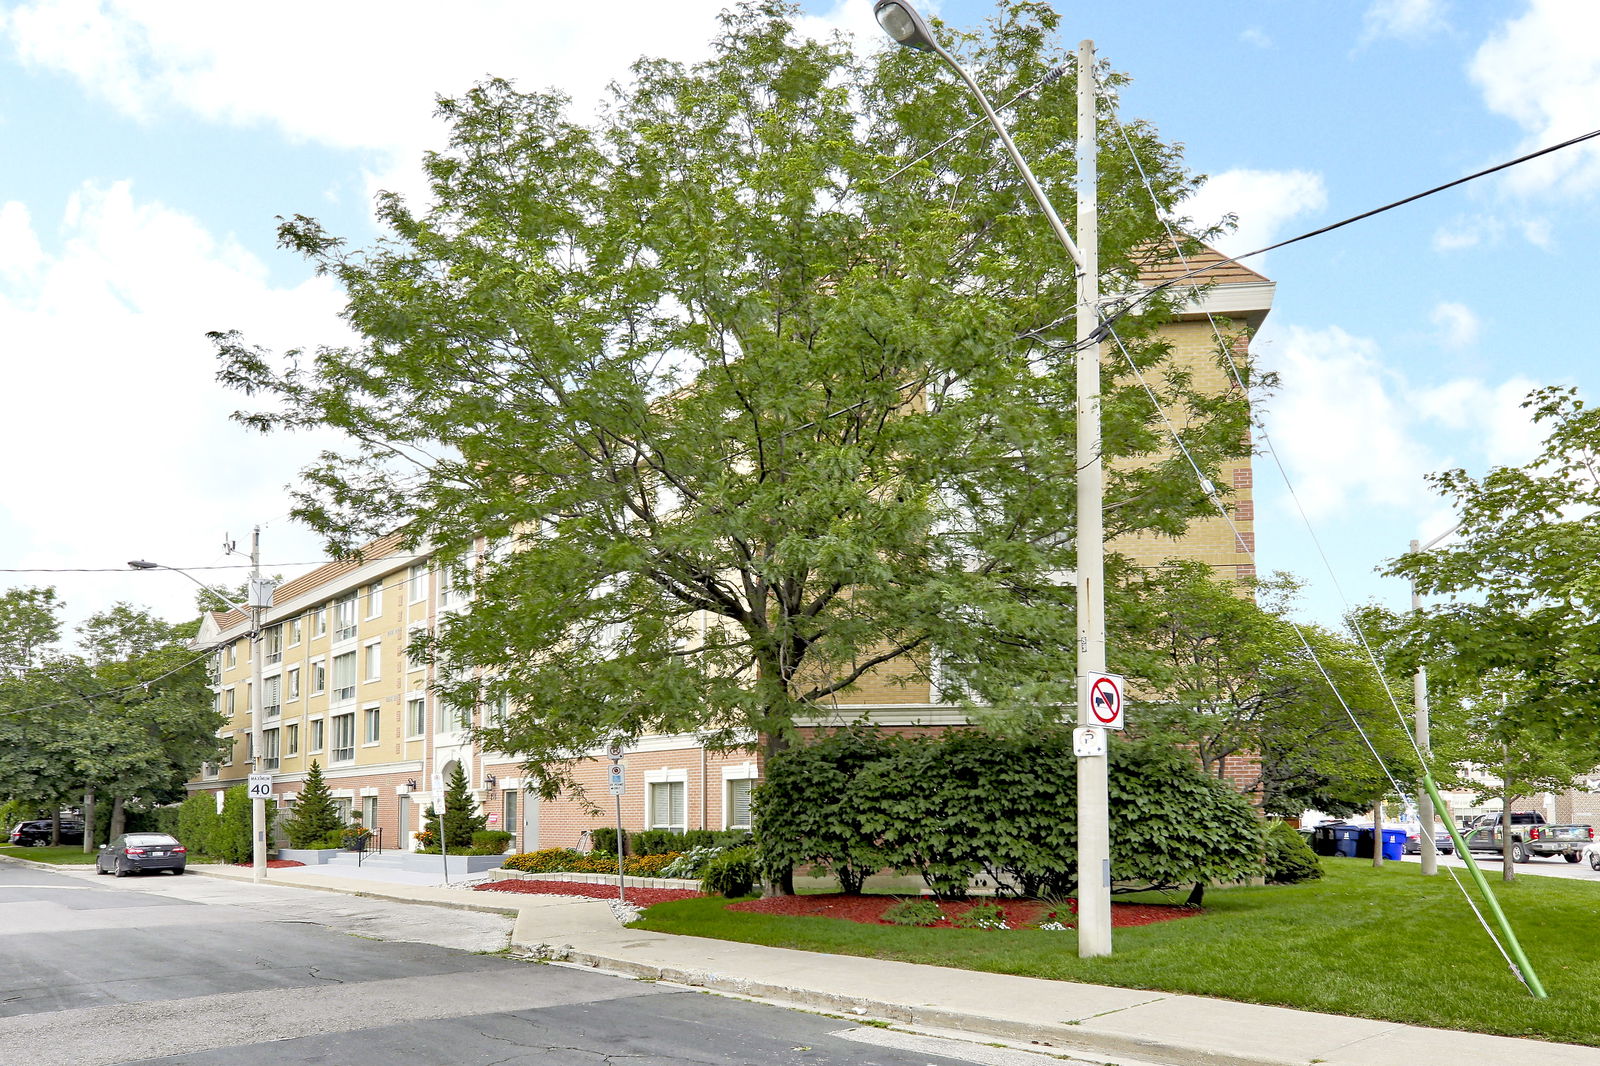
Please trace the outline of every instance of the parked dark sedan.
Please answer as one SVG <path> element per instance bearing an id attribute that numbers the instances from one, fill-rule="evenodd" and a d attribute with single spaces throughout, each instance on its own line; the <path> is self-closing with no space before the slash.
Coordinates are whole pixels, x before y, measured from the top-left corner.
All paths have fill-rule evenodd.
<path id="1" fill-rule="evenodd" d="M 48 820 L 33 820 L 19 823 L 10 831 L 9 842 L 15 846 L 49 846 L 52 839 L 52 822 Z M 80 821 L 62 820 L 60 827 L 60 843 L 64 845 L 69 844 L 83 844 L 84 824 Z"/>
<path id="2" fill-rule="evenodd" d="M 119 836 L 100 848 L 96 860 L 97 874 L 114 874 L 119 877 L 149 870 L 170 870 L 175 874 L 183 875 L 186 865 L 186 848 L 171 835 L 153 833 L 132 833 Z"/>

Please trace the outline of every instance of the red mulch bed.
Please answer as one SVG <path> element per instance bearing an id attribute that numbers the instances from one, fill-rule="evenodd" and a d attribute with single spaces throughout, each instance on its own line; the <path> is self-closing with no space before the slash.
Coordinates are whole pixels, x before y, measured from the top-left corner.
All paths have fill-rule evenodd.
<path id="1" fill-rule="evenodd" d="M 731 904 L 727 909 L 774 915 L 835 918 L 865 924 L 893 924 L 883 920 L 882 913 L 899 899 L 892 897 L 869 895 L 819 894 L 760 898 Z M 1069 900 L 1067 907 L 1058 911 L 1049 904 L 1032 901 L 1007 899 L 998 901 L 1008 926 L 1013 929 L 1031 927 L 1055 913 L 1055 918 L 1070 929 L 1076 922 L 1076 900 Z M 1112 903 L 1112 923 L 1114 927 L 1138 926 L 1198 915 L 1202 910 L 1188 906 L 1123 903 Z M 931 928 L 950 927 L 950 919 L 984 900 L 938 903 L 947 918 Z"/>
<path id="2" fill-rule="evenodd" d="M 295 860 L 268 860 L 266 864 L 267 868 L 274 869 L 300 867 L 306 864 Z M 249 862 L 234 863 L 235 867 L 250 868 L 253 864 Z"/>
<path id="3" fill-rule="evenodd" d="M 482 883 L 474 887 L 476 891 L 484 891 L 575 896 L 609 900 L 616 900 L 618 893 L 615 884 L 576 882 L 509 879 Z M 648 888 L 625 886 L 626 902 L 639 907 L 648 907 L 663 902 L 698 897 L 703 893 L 688 890 Z"/>

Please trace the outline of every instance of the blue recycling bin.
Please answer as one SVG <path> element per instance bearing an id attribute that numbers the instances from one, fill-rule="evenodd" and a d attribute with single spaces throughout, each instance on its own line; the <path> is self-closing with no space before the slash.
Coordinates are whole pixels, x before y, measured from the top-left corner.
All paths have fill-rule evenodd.
<path id="1" fill-rule="evenodd" d="M 1357 827 L 1351 826 L 1330 826 L 1325 828 L 1330 832 L 1332 849 L 1326 854 L 1344 857 L 1358 857 L 1361 830 Z M 1371 830 L 1366 830 L 1369 837 Z M 1370 856 L 1370 846 L 1367 854 Z"/>
<path id="2" fill-rule="evenodd" d="M 1406 840 L 1406 834 L 1405 830 L 1385 828 L 1383 832 L 1382 845 L 1383 857 L 1387 860 L 1398 860 L 1403 858 Z"/>

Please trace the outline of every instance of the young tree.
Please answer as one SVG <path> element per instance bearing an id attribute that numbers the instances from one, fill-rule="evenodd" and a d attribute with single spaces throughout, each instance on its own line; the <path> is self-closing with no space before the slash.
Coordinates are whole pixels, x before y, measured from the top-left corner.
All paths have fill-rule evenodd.
<path id="1" fill-rule="evenodd" d="M 1171 561 L 1141 575 L 1121 602 L 1122 658 L 1143 695 L 1131 731 L 1190 746 L 1206 771 L 1221 778 L 1228 767 L 1255 766 L 1254 780 L 1236 783 L 1266 813 L 1295 817 L 1309 807 L 1339 816 L 1367 809 L 1388 789 L 1388 779 L 1367 741 L 1396 775 L 1413 776 L 1414 760 L 1372 663 L 1358 645 L 1314 625 L 1292 622 L 1287 612 L 1296 587 L 1286 576 L 1240 586 L 1221 583 L 1204 563 Z"/>
<path id="2" fill-rule="evenodd" d="M 296 848 L 318 848 L 343 825 L 332 795 L 326 783 L 320 762 L 312 760 L 307 776 L 290 818 L 285 823 L 284 827 L 292 846 Z"/>
<path id="3" fill-rule="evenodd" d="M 1403 555 L 1388 572 L 1412 578 L 1421 593 L 1448 598 L 1425 609 L 1423 625 L 1431 674 L 1447 668 L 1464 679 L 1484 679 L 1494 675 L 1515 678 L 1518 697 L 1508 701 L 1493 732 L 1517 746 L 1555 743 L 1579 765 L 1600 765 L 1600 522 L 1600 411 L 1586 406 L 1575 389 L 1550 387 L 1532 391 L 1523 405 L 1548 432 L 1541 454 L 1521 467 L 1496 467 L 1478 479 L 1457 468 L 1431 477 L 1434 486 L 1457 505 L 1462 521 L 1455 540 L 1430 551 Z"/>
<path id="4" fill-rule="evenodd" d="M 720 746 L 759 734 L 773 751 L 789 741 L 795 718 L 874 673 L 925 683 L 933 669 L 997 713 L 1052 716 L 1073 698 L 1073 591 L 1060 580 L 1075 564 L 1074 350 L 1074 270 L 989 137 L 959 132 L 975 118 L 973 101 L 925 55 L 801 39 L 784 2 L 753 0 L 724 15 L 711 59 L 693 66 L 647 58 L 592 125 L 566 118 L 566 100 L 494 80 L 437 106 L 451 127 L 449 148 L 426 157 L 432 202 L 418 210 L 392 194 L 379 199 L 388 236 L 373 248 L 351 249 L 305 216 L 286 222 L 279 237 L 343 286 L 359 344 L 278 359 L 231 333 L 215 334 L 223 382 L 271 403 L 241 420 L 258 428 L 340 430 L 351 445 L 308 470 L 295 512 L 346 554 L 374 535 L 398 530 L 409 547 L 426 543 L 473 610 L 451 615 L 419 650 L 446 666 L 445 695 L 460 703 L 508 697 L 514 710 L 484 743 L 522 756 L 547 795 L 569 781 L 570 758 L 613 736 L 695 731 Z M 1132 374 L 1116 361 L 1102 371 L 1104 450 L 1108 466 L 1106 533 L 1177 533 L 1211 506 Z M 1174 149 L 1137 122 L 1128 134 L 1161 204 L 1153 203 L 1120 137 L 1101 150 L 1101 263 L 1104 291 L 1129 291 L 1165 237 L 1159 215 L 1195 187 Z M 1200 392 L 1151 337 L 1161 303 L 1116 325 L 1204 471 L 1243 453 L 1249 398 Z M 1053 43 L 1056 16 L 1045 4 L 1005 0 L 985 35 L 946 34 L 987 82 L 1032 85 L 1073 60 Z M 1009 122 L 1064 215 L 1071 213 L 1075 108 L 1047 87 L 1016 99 Z"/>

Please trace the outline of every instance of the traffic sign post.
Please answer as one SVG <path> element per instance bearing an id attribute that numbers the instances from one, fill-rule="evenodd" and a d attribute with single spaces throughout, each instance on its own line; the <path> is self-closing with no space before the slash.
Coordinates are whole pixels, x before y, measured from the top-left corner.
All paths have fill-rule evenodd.
<path id="1" fill-rule="evenodd" d="M 247 794 L 252 799 L 270 799 L 273 793 L 273 780 L 271 774 L 263 773 L 249 773 L 247 779 Z"/>
<path id="2" fill-rule="evenodd" d="M 625 903 L 624 872 L 624 833 L 621 808 L 621 798 L 625 793 L 624 767 L 621 761 L 622 745 L 620 740 L 613 740 L 608 748 L 611 760 L 609 771 L 609 790 L 615 798 L 617 851 L 617 867 L 619 902 Z"/>
<path id="3" fill-rule="evenodd" d="M 1087 676 L 1087 686 L 1090 716 L 1088 724 L 1103 729 L 1121 729 L 1125 728 L 1124 711 L 1124 678 L 1118 675 L 1099 673 L 1092 673 Z"/>

